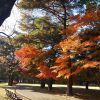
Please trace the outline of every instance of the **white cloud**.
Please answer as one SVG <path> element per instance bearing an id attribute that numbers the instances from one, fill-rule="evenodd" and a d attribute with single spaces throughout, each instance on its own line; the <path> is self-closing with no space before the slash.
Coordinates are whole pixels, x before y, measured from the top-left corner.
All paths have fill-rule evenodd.
<path id="1" fill-rule="evenodd" d="M 20 19 L 20 13 L 17 7 L 14 5 L 13 10 L 12 8 L 11 14 L 4 22 L 0 28 L 0 32 L 5 32 L 7 34 L 12 34 L 13 32 L 14 27 L 17 28 L 18 19 L 19 21 Z M 16 26 L 15 27 L 15 25 L 16 25 Z"/>

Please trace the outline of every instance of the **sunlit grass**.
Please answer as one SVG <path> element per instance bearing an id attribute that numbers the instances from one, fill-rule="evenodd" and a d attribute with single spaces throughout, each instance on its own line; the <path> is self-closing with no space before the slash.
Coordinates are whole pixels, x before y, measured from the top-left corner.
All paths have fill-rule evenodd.
<path id="1" fill-rule="evenodd" d="M 8 85 L 8 83 L 0 83 L 0 87 L 3 87 Z"/>
<path id="2" fill-rule="evenodd" d="M 2 86 L 6 86 L 7 84 L 6 83 L 2 84 L 4 83 L 0 84 L 0 96 L 0 100 L 10 100 L 6 95 L 6 93 L 4 89 L 2 88 L 1 87 Z"/>

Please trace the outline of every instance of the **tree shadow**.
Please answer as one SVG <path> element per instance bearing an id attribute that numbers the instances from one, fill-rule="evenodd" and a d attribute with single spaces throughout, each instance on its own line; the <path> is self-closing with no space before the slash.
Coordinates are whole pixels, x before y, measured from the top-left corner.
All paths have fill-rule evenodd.
<path id="1" fill-rule="evenodd" d="M 53 87 L 52 91 L 49 91 L 47 87 L 43 88 L 43 89 L 39 87 L 41 86 L 36 86 L 22 85 L 18 85 L 15 87 L 16 86 L 9 87 L 5 86 L 7 87 L 3 87 L 5 88 L 13 90 L 15 89 L 20 90 L 27 90 L 31 92 L 37 92 L 47 94 L 57 95 L 61 95 L 65 96 L 66 94 L 67 88 L 65 87 Z M 73 88 L 73 93 L 74 93 L 72 97 L 81 99 L 82 100 L 100 100 L 100 90 L 96 90 L 92 89 L 87 90 L 82 88 Z"/>
<path id="2" fill-rule="evenodd" d="M 100 90 L 95 90 L 91 89 L 87 90 L 85 89 L 81 89 L 75 88 L 74 90 L 73 88 L 74 96 L 75 98 L 79 98 L 83 100 L 100 100 Z"/>
<path id="3" fill-rule="evenodd" d="M 4 88 L 12 90 L 16 90 L 15 89 L 18 91 L 19 90 L 27 90 L 31 92 L 38 92 L 48 94 L 53 94 L 51 95 L 55 94 L 53 95 L 57 94 L 60 95 L 66 94 L 65 93 L 66 88 L 62 87 L 52 87 L 54 88 L 50 91 L 49 91 L 47 86 L 44 88 L 39 87 L 41 86 L 35 86 L 23 85 L 19 85 L 19 84 L 15 86 L 8 86 L 4 87 L 6 86 L 2 87 Z"/>

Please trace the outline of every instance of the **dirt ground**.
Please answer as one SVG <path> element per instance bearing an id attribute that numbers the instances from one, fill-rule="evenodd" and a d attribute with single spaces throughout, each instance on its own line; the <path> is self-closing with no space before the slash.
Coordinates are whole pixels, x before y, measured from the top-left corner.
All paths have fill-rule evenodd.
<path id="1" fill-rule="evenodd" d="M 6 95 L 5 90 L 2 88 L 0 88 L 0 100 L 9 100 L 9 99 Z"/>

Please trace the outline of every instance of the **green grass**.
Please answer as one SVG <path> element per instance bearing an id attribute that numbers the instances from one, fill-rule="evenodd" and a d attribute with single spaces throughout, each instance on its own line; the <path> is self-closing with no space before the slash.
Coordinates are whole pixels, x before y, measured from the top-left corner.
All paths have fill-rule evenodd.
<path id="1" fill-rule="evenodd" d="M 0 87 L 7 86 L 9 84 L 7 83 L 0 83 Z"/>

